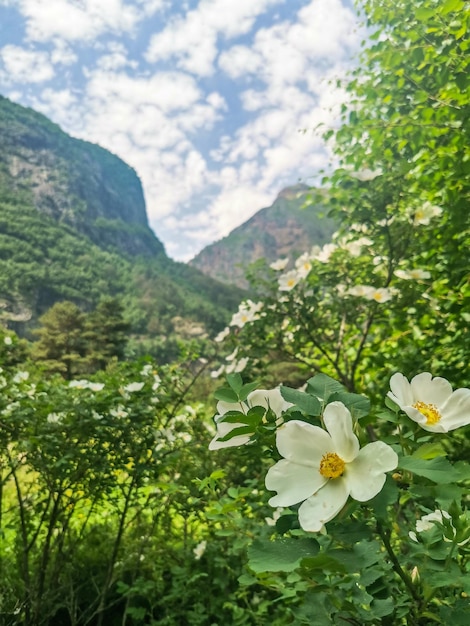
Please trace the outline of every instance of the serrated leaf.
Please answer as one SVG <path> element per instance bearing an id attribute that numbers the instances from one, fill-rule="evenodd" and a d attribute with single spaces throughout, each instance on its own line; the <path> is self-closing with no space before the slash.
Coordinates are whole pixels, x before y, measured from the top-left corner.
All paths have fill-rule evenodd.
<path id="1" fill-rule="evenodd" d="M 280 389 L 281 395 L 286 401 L 295 404 L 305 415 L 318 416 L 321 412 L 321 404 L 317 398 L 304 392 L 287 387 L 282 385 Z"/>
<path id="2" fill-rule="evenodd" d="M 375 416 L 383 420 L 394 423 L 397 423 L 399 419 L 397 414 L 390 411 L 381 411 L 375 414 L 377 415 Z"/>
<path id="3" fill-rule="evenodd" d="M 421 476 L 439 484 L 449 484 L 462 479 L 459 471 L 453 467 L 451 463 L 447 459 L 440 457 L 428 460 L 410 456 L 408 457 L 402 457 L 399 461 L 398 468 L 406 470 L 416 475 Z"/>
<path id="4" fill-rule="evenodd" d="M 315 539 L 311 538 L 296 539 L 294 538 L 284 538 L 273 541 L 269 541 L 255 540 L 248 549 L 249 567 L 257 573 L 278 571 L 291 572 L 299 567 L 302 559 L 314 556 L 319 552 L 319 544 Z"/>
<path id="5" fill-rule="evenodd" d="M 243 426 L 241 427 L 232 429 L 232 430 L 222 437 L 218 437 L 218 441 L 224 442 L 229 440 L 237 436 L 246 435 L 253 435 L 253 426 Z"/>
<path id="6" fill-rule="evenodd" d="M 307 386 L 308 391 L 325 402 L 328 400 L 331 394 L 344 392 L 345 388 L 339 382 L 324 374 L 318 374 L 307 381 L 308 387 Z"/>
<path id="7" fill-rule="evenodd" d="M 395 607 L 395 603 L 394 599 L 390 598 L 384 599 L 374 599 L 371 605 L 372 612 L 375 617 L 382 617 L 390 615 L 394 612 Z"/>
<path id="8" fill-rule="evenodd" d="M 400 408 L 392 399 L 387 396 L 386 395 L 384 402 L 385 406 L 392 411 L 392 412 L 397 413 L 399 412 Z"/>
<path id="9" fill-rule="evenodd" d="M 237 411 L 230 411 L 225 413 L 219 421 L 228 423 L 233 424 L 245 424 L 250 425 L 257 424 L 261 419 L 255 414 L 245 414 L 241 412 Z"/>

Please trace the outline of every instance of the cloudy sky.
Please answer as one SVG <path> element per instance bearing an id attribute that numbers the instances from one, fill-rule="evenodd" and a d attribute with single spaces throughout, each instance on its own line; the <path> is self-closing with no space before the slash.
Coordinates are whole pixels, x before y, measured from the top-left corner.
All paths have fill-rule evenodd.
<path id="1" fill-rule="evenodd" d="M 261 208 L 271 204 L 282 187 L 302 181 L 313 185 L 329 156 L 317 128 L 334 125 L 339 105 L 346 97 L 334 84 L 353 62 L 363 36 L 350 0 L 0 0 L 0 94 L 44 113 L 68 133 L 106 147 L 134 167 L 143 183 L 150 224 L 172 258 L 187 261 L 206 245 L 223 237 Z"/>

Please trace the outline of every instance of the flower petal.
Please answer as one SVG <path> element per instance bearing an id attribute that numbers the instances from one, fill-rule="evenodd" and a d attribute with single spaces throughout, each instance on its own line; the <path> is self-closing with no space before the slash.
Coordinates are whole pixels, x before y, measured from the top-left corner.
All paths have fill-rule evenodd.
<path id="1" fill-rule="evenodd" d="M 395 373 L 390 380 L 390 385 L 391 391 L 387 395 L 400 407 L 413 405 L 414 400 L 409 381 L 402 373 Z"/>
<path id="2" fill-rule="evenodd" d="M 276 388 L 271 390 L 264 390 L 262 389 L 256 390 L 250 393 L 247 398 L 247 402 L 250 407 L 257 406 L 263 407 L 267 409 L 269 407 L 274 412 L 277 417 L 280 417 L 281 413 L 291 406 L 293 405 L 285 401 L 281 394 L 279 389 Z"/>
<path id="3" fill-rule="evenodd" d="M 348 498 L 349 492 L 346 483 L 342 477 L 337 479 L 330 480 L 318 491 L 306 500 L 300 507 L 298 511 L 299 521 L 302 528 L 308 532 L 317 532 L 321 530 L 324 524 L 334 518 L 343 507 Z"/>
<path id="4" fill-rule="evenodd" d="M 402 407 L 404 412 L 414 421 L 420 425 L 423 429 L 429 432 L 442 433 L 448 432 L 445 424 L 442 420 L 439 421 L 434 424 L 428 424 L 426 416 L 422 413 L 416 409 L 411 406 Z"/>
<path id="5" fill-rule="evenodd" d="M 395 469 L 398 463 L 398 457 L 394 450 L 388 445 L 381 441 L 377 441 L 366 445 L 360 451 L 356 458 L 350 463 L 346 465 L 345 472 L 343 476 L 347 484 L 350 495 L 354 499 L 363 502 L 369 500 L 379 493 L 382 488 L 386 478 L 385 472 Z"/>
<path id="6" fill-rule="evenodd" d="M 223 401 L 219 401 L 217 404 L 217 410 L 218 414 L 223 415 L 230 411 L 239 411 L 243 413 L 247 413 L 247 408 L 245 403 L 231 403 Z M 217 419 L 217 416 L 214 418 Z"/>
<path id="7" fill-rule="evenodd" d="M 279 452 L 283 457 L 296 463 L 319 469 L 321 459 L 326 452 L 335 452 L 331 437 L 324 429 L 299 420 L 292 420 L 287 422 L 277 429 L 276 444 Z"/>
<path id="8" fill-rule="evenodd" d="M 337 401 L 329 404 L 325 409 L 323 417 L 325 425 L 332 438 L 334 451 L 347 463 L 353 460 L 357 455 L 359 451 L 359 442 L 352 429 L 352 420 L 351 413 L 343 403 Z"/>
<path id="9" fill-rule="evenodd" d="M 445 426 L 445 432 L 470 424 L 470 389 L 466 388 L 458 388 L 452 395 L 441 409 L 442 415 L 441 421 L 443 426 Z"/>
<path id="10" fill-rule="evenodd" d="M 308 498 L 324 485 L 327 479 L 321 475 L 318 470 L 283 459 L 282 459 L 268 470 L 265 480 L 265 483 L 268 490 L 279 492 L 268 501 L 271 506 L 290 506 L 298 503 Z"/>
<path id="11" fill-rule="evenodd" d="M 452 386 L 446 379 L 439 377 L 432 378 L 432 375 L 428 372 L 424 372 L 417 375 L 412 379 L 410 384 L 414 400 L 411 404 L 418 400 L 430 404 L 435 404 L 438 408 L 448 400 L 452 394 Z"/>
<path id="12" fill-rule="evenodd" d="M 250 435 L 237 435 L 226 441 L 218 440 L 222 438 L 234 429 L 246 426 L 247 424 L 220 422 L 216 424 L 217 428 L 217 433 L 208 446 L 210 451 L 216 450 L 224 448 L 240 446 L 248 443 L 250 439 Z M 219 417 L 223 416 L 215 416 Z"/>

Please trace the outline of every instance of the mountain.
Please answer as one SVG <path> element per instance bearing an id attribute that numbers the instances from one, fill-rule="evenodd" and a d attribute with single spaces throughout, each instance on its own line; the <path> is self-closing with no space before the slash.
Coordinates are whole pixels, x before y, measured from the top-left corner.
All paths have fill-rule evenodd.
<path id="1" fill-rule="evenodd" d="M 204 248 L 195 258 L 190 261 L 190 265 L 197 268 L 209 276 L 223 282 L 246 288 L 248 283 L 245 278 L 246 268 L 252 263 L 263 257 L 270 263 L 283 256 L 293 259 L 316 244 L 321 245 L 329 241 L 337 226 L 323 214 L 322 206 L 310 206 L 303 208 L 308 200 L 309 188 L 301 183 L 282 190 L 272 205 L 259 211 L 250 219 L 235 229 L 226 237 Z"/>
<path id="2" fill-rule="evenodd" d="M 4 196 L 22 199 L 24 203 L 34 207 L 41 213 L 52 218 L 58 223 L 70 226 L 78 233 L 84 234 L 101 248 L 118 247 L 125 253 L 136 255 L 142 254 L 152 256 L 164 253 L 163 246 L 149 227 L 141 183 L 134 170 L 115 155 L 97 145 L 71 137 L 44 116 L 31 109 L 22 107 L 0 96 L 0 188 Z"/>
<path id="3" fill-rule="evenodd" d="M 104 296 L 118 297 L 130 322 L 133 335 L 143 343 L 161 346 L 171 337 L 185 335 L 189 337 L 215 332 L 224 325 L 243 295 L 242 291 L 220 284 L 196 269 L 168 258 L 162 244 L 149 227 L 141 183 L 135 171 L 116 156 L 96 145 L 70 137 L 43 115 L 0 97 L 0 322 L 26 336 L 37 326 L 39 316 L 59 300 L 70 300 L 86 311 L 92 310 Z"/>

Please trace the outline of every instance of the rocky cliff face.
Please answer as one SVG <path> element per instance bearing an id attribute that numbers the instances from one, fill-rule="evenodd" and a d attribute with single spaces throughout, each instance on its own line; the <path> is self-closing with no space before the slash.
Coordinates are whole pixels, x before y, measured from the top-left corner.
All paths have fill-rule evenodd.
<path id="1" fill-rule="evenodd" d="M 237 285 L 243 288 L 247 287 L 245 273 L 248 266 L 260 258 L 265 258 L 269 263 L 281 257 L 295 258 L 316 244 L 321 245 L 329 241 L 336 227 L 332 221 L 322 215 L 322 208 L 317 206 L 304 207 L 308 194 L 308 187 L 300 184 L 282 190 L 272 205 L 259 211 L 249 220 L 234 230 L 225 238 L 205 248 L 189 263 L 208 275 L 220 281 Z"/>
<path id="2" fill-rule="evenodd" d="M 124 316 L 130 321 L 135 354 L 151 352 L 166 360 L 179 351 L 179 339 L 218 332 L 226 323 L 245 293 L 230 286 L 221 285 L 195 268 L 174 261 L 166 256 L 163 245 L 149 228 L 141 184 L 134 170 L 114 155 L 95 145 L 72 138 L 42 115 L 0 97 L 0 325 L 7 326 L 23 336 L 32 338 L 40 316 L 58 301 L 70 300 L 86 312 L 95 309 L 103 297 L 119 298 L 124 308 Z"/>
<path id="3" fill-rule="evenodd" d="M 115 247 L 130 255 L 152 255 L 164 253 L 163 246 L 148 226 L 145 204 L 141 183 L 135 171 L 116 156 L 96 145 L 70 137 L 43 115 L 13 103 L 0 96 L 0 187 L 3 197 L 23 195 L 25 203 L 31 204 L 39 211 L 51 217 L 58 222 L 70 225 L 77 231 L 86 235 L 102 247 Z"/>

